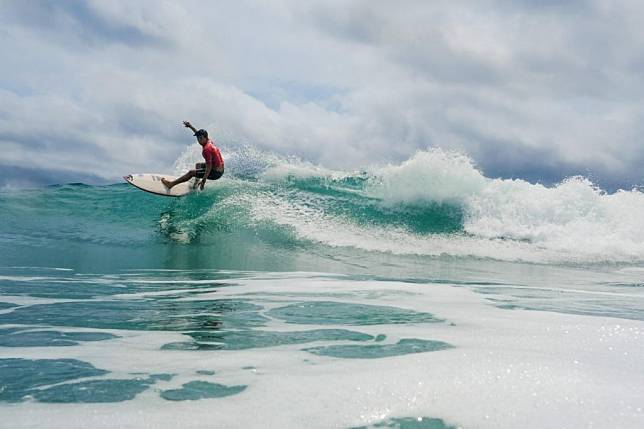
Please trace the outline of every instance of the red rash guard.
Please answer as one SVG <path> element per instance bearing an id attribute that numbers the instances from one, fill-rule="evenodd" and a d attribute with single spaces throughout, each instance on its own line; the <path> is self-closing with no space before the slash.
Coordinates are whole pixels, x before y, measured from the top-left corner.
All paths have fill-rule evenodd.
<path id="1" fill-rule="evenodd" d="M 211 163 L 213 167 L 212 168 L 217 171 L 223 171 L 224 167 L 224 162 L 219 149 L 214 145 L 212 140 L 208 140 L 208 141 L 203 147 L 202 154 L 207 163 Z"/>

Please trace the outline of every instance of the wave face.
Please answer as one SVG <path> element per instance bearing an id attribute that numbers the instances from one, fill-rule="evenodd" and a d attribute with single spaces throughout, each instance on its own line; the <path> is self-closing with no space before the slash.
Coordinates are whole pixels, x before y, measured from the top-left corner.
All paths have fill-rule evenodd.
<path id="1" fill-rule="evenodd" d="M 282 158 L 248 146 L 226 151 L 227 174 L 202 192 L 177 200 L 147 195 L 125 184 L 97 187 L 82 185 L 65 185 L 25 191 L 5 190 L 0 193 L 0 209 L 10 215 L 0 229 L 1 241 L 21 247 L 91 244 L 119 248 L 159 249 L 170 244 L 189 247 L 220 246 L 223 241 L 246 248 L 257 247 L 303 253 L 322 252 L 333 257 L 335 250 L 344 255 L 352 251 L 403 256 L 477 258 L 552 264 L 621 262 L 630 263 L 644 261 L 644 195 L 638 190 L 605 193 L 583 177 L 572 177 L 552 188 L 519 180 L 492 179 L 484 176 L 466 155 L 436 149 L 419 152 L 400 165 L 374 166 L 357 171 L 330 170 L 296 159 Z M 199 157 L 192 146 L 176 161 L 176 171 L 186 170 Z"/>

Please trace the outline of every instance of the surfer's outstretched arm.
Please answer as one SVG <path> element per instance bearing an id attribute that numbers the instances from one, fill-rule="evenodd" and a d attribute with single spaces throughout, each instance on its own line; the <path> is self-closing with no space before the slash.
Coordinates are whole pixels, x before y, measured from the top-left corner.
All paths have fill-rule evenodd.
<path id="1" fill-rule="evenodd" d="M 195 133 L 197 132 L 197 129 L 188 121 L 183 121 L 184 126 L 190 129 Z"/>

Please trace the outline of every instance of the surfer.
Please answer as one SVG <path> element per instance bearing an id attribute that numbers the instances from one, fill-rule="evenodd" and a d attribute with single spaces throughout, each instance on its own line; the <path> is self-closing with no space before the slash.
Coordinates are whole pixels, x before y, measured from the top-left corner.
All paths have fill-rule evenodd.
<path id="1" fill-rule="evenodd" d="M 224 172 L 224 162 L 219 149 L 215 146 L 213 141 L 208 138 L 208 132 L 204 129 L 197 130 L 189 121 L 183 121 L 184 126 L 192 130 L 198 142 L 202 147 L 202 155 L 206 162 L 195 164 L 195 169 L 189 171 L 182 176 L 172 181 L 162 178 L 162 183 L 169 189 L 180 183 L 186 182 L 194 177 L 203 179 L 197 185 L 203 190 L 207 179 L 216 180 L 220 178 Z"/>

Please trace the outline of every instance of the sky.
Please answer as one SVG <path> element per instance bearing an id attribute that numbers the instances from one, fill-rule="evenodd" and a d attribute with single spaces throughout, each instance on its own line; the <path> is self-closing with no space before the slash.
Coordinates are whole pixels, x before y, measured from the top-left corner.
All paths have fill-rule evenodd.
<path id="1" fill-rule="evenodd" d="M 264 151 L 295 157 L 329 168 L 348 170 L 403 162 L 418 151 L 436 147 L 466 153 L 487 177 L 520 178 L 534 182 L 555 183 L 570 175 L 585 175 L 607 190 L 644 185 L 644 2 L 627 0 L 576 0 L 380 1 L 376 0 L 268 1 L 0 0 L 0 187 L 69 182 L 116 183 L 124 173 L 168 171 L 195 138 L 180 124 L 184 119 L 206 129 L 225 148 L 248 144 Z"/>

